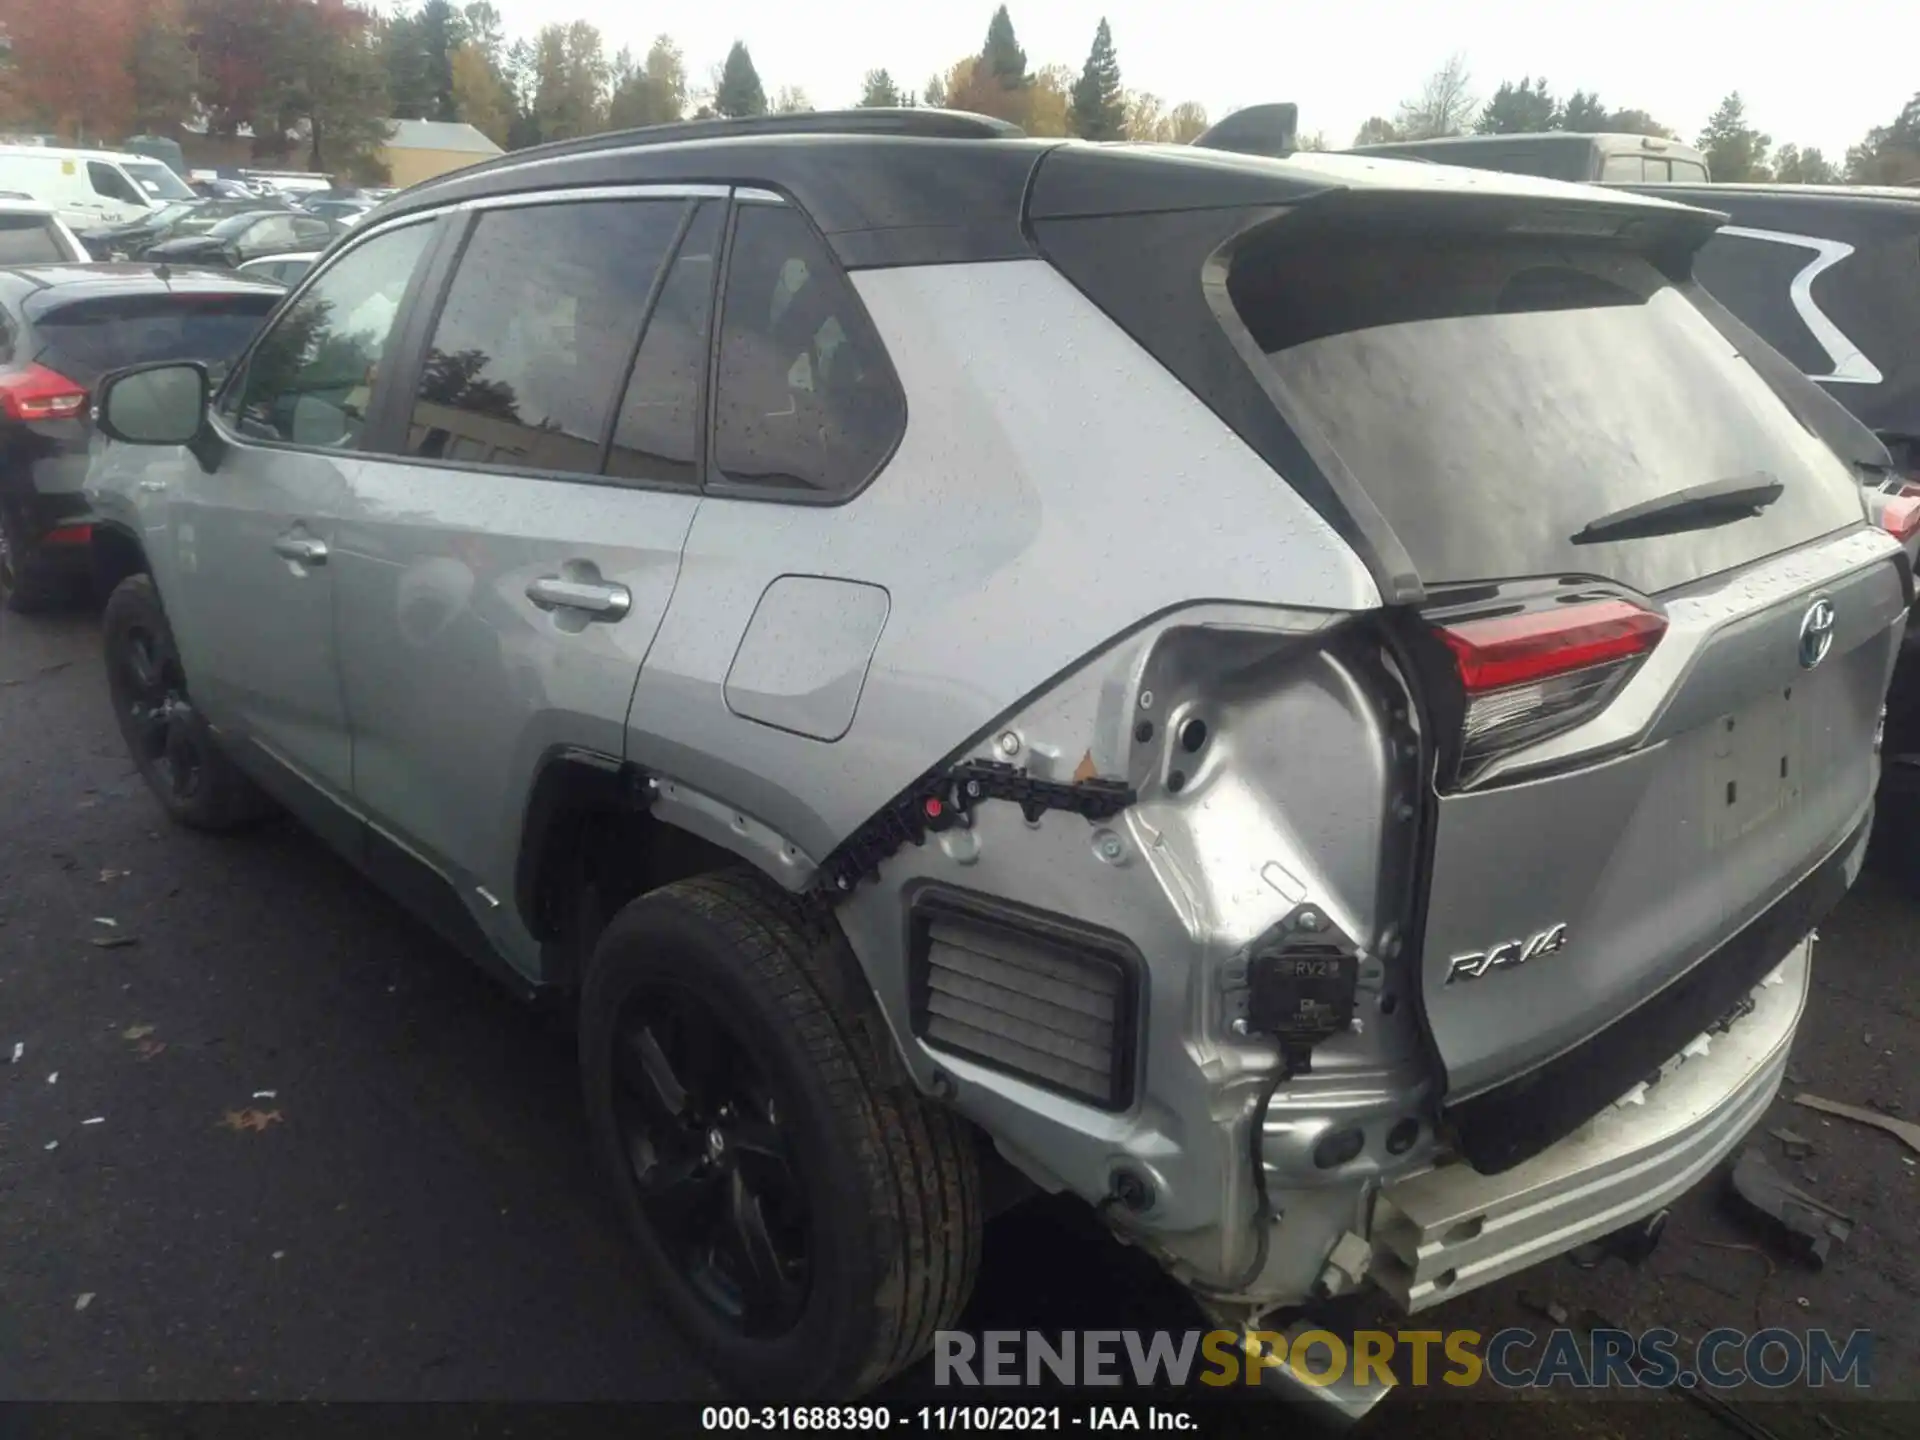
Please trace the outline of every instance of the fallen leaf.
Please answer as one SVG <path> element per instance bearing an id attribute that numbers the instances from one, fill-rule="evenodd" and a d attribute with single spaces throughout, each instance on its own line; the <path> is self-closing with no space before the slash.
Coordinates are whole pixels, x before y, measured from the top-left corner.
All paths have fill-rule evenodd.
<path id="1" fill-rule="evenodd" d="M 264 1131 L 269 1125 L 284 1122 L 280 1110 L 264 1111 L 249 1107 L 244 1109 L 227 1111 L 221 1123 L 222 1127 L 237 1131 Z"/>
<path id="2" fill-rule="evenodd" d="M 122 1032 L 122 1038 L 129 1041 L 137 1041 L 153 1034 L 156 1027 L 150 1024 L 135 1024 Z"/>
<path id="3" fill-rule="evenodd" d="M 1089 749 L 1083 756 L 1081 761 L 1074 771 L 1072 777 L 1075 782 L 1079 783 L 1096 778 L 1098 773 Z"/>
<path id="4" fill-rule="evenodd" d="M 95 1297 L 95 1292 L 83 1292 L 76 1297 L 74 1308 L 76 1312 L 86 1310 Z"/>

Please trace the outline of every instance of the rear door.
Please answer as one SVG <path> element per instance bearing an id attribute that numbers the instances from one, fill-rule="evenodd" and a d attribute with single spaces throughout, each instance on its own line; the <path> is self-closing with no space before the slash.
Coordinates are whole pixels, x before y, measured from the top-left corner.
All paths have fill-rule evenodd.
<path id="1" fill-rule="evenodd" d="M 676 582 L 682 549 L 699 500 L 695 459 L 699 405 L 650 407 L 642 424 L 629 417 L 624 397 L 704 396 L 707 314 L 726 191 L 679 189 L 614 192 L 600 199 L 516 197 L 459 215 L 463 233 L 437 308 L 409 344 L 410 366 L 376 458 L 353 474 L 336 559 L 343 694 L 353 718 L 353 789 L 402 885 L 430 873 L 459 903 L 508 955 L 528 955 L 508 907 L 524 804 L 544 755 L 560 746 L 620 757 L 628 699 Z"/>
<path id="2" fill-rule="evenodd" d="M 1908 592 L 1894 541 L 1865 525 L 1857 477 L 1796 420 L 1680 285 L 1631 248 L 1568 235 L 1421 242 L 1354 236 L 1341 247 L 1289 244 L 1282 225 L 1273 244 L 1236 260 L 1229 289 L 1262 351 L 1280 405 L 1327 463 L 1349 475 L 1404 546 L 1428 593 L 1413 635 L 1438 750 L 1420 989 L 1467 1152 L 1483 1168 L 1504 1168 L 1620 1095 L 1738 1000 L 1813 922 L 1803 883 L 1862 836 L 1877 776 L 1873 739 Z M 1719 984 L 1680 985 L 1697 968 L 1733 966 L 1734 940 L 1778 922 Z"/>

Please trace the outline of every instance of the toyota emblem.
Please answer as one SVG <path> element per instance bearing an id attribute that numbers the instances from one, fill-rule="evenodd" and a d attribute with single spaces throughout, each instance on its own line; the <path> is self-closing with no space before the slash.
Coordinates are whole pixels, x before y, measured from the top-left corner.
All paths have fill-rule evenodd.
<path id="1" fill-rule="evenodd" d="M 1799 661 L 1803 668 L 1811 670 L 1825 659 L 1833 643 L 1836 615 L 1831 601 L 1823 597 L 1814 601 L 1803 617 L 1799 637 Z"/>

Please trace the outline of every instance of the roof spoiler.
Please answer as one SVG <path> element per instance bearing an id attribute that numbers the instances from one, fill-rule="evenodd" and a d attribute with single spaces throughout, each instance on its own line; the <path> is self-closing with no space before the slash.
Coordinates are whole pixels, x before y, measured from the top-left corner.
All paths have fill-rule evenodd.
<path id="1" fill-rule="evenodd" d="M 1231 113 L 1205 131 L 1192 142 L 1194 146 L 1245 154 L 1279 158 L 1292 154 L 1296 149 L 1298 106 L 1290 102 L 1278 102 L 1247 107 Z"/>

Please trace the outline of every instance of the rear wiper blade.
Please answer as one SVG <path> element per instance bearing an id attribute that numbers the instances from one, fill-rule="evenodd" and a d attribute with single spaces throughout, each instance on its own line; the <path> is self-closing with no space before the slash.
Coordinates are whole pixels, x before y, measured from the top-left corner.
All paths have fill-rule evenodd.
<path id="1" fill-rule="evenodd" d="M 1706 482 L 1624 508 L 1590 522 L 1570 538 L 1575 545 L 1667 534 L 1712 526 L 1756 515 L 1784 494 L 1784 486 L 1772 474 L 1762 471 Z"/>

